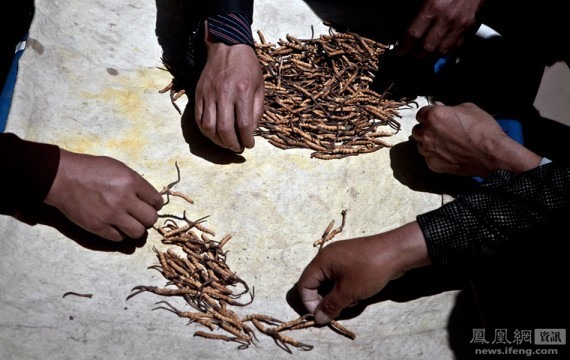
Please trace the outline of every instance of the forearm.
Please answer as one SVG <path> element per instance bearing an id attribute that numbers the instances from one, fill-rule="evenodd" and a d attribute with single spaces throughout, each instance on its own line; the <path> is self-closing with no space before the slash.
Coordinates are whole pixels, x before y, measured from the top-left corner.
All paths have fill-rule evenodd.
<path id="1" fill-rule="evenodd" d="M 395 249 L 394 254 L 397 254 L 398 260 L 400 263 L 400 269 L 402 273 L 412 269 L 430 265 L 431 261 L 428 251 L 425 238 L 423 233 L 417 222 L 412 222 L 392 230 L 377 241 L 384 241 L 383 239 L 387 236 L 391 240 Z"/>
<path id="2" fill-rule="evenodd" d="M 436 210 L 418 216 L 417 220 L 423 233 L 431 260 L 437 265 L 474 263 L 499 255 L 524 234 L 541 226 L 569 211 L 570 207 L 570 158 L 568 160 L 544 165 L 518 175 L 501 170 L 491 174 L 475 192 L 459 196 L 453 201 Z"/>

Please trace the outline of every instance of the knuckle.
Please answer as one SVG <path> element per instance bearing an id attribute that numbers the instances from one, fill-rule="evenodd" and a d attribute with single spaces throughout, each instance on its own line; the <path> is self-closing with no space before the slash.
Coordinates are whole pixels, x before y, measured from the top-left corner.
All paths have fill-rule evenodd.
<path id="1" fill-rule="evenodd" d="M 414 41 L 419 40 L 421 36 L 421 32 L 415 29 L 410 29 L 406 31 L 406 36 Z"/>
<path id="2" fill-rule="evenodd" d="M 231 92 L 231 87 L 230 82 L 227 78 L 223 78 L 221 79 L 216 81 L 215 84 L 215 92 L 219 94 L 227 94 Z"/>
<path id="3" fill-rule="evenodd" d="M 98 219 L 99 217 L 98 225 L 104 228 L 113 222 L 119 214 L 121 210 L 118 209 L 123 209 L 124 203 L 120 198 L 113 198 L 114 201 L 109 203 L 103 208 L 99 210 L 99 214 Z"/>
<path id="4" fill-rule="evenodd" d="M 138 185 L 139 179 L 140 177 L 136 172 L 132 171 L 125 171 L 123 175 L 122 176 L 122 183 L 125 188 L 129 188 Z"/>
<path id="5" fill-rule="evenodd" d="M 156 223 L 157 219 L 158 221 L 158 216 L 157 212 L 151 212 L 153 213 L 149 214 L 145 220 L 143 220 L 143 225 L 147 227 L 149 227 Z"/>
<path id="6" fill-rule="evenodd" d="M 237 124 L 238 129 L 242 130 L 246 130 L 249 129 L 251 123 L 251 119 L 249 118 L 244 119 L 238 120 L 236 126 Z"/>
<path id="7" fill-rule="evenodd" d="M 431 108 L 427 115 L 427 119 L 429 122 L 433 122 L 437 121 L 442 118 L 445 114 L 447 110 L 446 111 L 445 107 L 440 106 L 436 106 L 432 108 Z"/>
<path id="8" fill-rule="evenodd" d="M 157 196 L 152 202 L 150 205 L 157 210 L 159 210 L 163 207 L 164 203 L 164 200 L 161 195 L 157 195 Z M 158 214 L 157 215 L 158 217 Z"/>
<path id="9" fill-rule="evenodd" d="M 216 130 L 216 126 L 214 122 L 207 121 L 203 121 L 205 122 L 202 122 L 200 127 L 202 132 L 205 134 L 213 134 L 215 131 Z"/>
<path id="10" fill-rule="evenodd" d="M 221 122 L 217 125 L 217 129 L 218 133 L 223 134 L 228 134 L 232 132 L 233 130 L 233 124 L 230 124 L 230 122 L 224 121 L 222 122 Z"/>
<path id="11" fill-rule="evenodd" d="M 329 316 L 333 317 L 334 316 L 342 309 L 338 309 L 336 305 L 331 301 L 329 297 L 324 297 L 319 306 L 322 311 Z"/>
<path id="12" fill-rule="evenodd" d="M 475 22 L 475 20 L 473 17 L 463 16 L 462 17 L 456 18 L 455 21 L 456 26 L 462 29 L 468 28 L 472 26 Z"/>
<path id="13" fill-rule="evenodd" d="M 434 52 L 436 48 L 436 44 L 430 41 L 425 41 L 427 42 L 423 42 L 422 46 L 424 50 L 430 53 L 432 53 Z"/>
<path id="14" fill-rule="evenodd" d="M 132 238 L 134 239 L 138 239 L 142 237 L 143 237 L 146 232 L 146 227 L 145 229 L 142 225 L 140 226 L 135 226 L 128 235 Z"/>
<path id="15" fill-rule="evenodd" d="M 236 89 L 240 92 L 246 92 L 250 89 L 252 84 L 250 80 L 247 78 L 241 78 L 237 80 L 235 85 Z"/>
<path id="16" fill-rule="evenodd" d="M 87 228 L 87 229 L 96 234 L 102 234 L 107 230 L 107 226 L 106 224 L 101 222 L 96 222 L 98 223 L 93 224 Z"/>

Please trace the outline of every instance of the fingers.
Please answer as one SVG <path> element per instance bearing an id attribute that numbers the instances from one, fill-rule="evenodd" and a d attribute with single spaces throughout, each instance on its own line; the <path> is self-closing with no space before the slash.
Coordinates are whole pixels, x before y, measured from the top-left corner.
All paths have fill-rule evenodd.
<path id="1" fill-rule="evenodd" d="M 158 219 L 158 215 L 156 209 L 147 203 L 143 201 L 138 200 L 130 205 L 127 211 L 127 213 L 141 224 L 145 228 L 150 228 Z"/>
<path id="2" fill-rule="evenodd" d="M 405 35 L 398 45 L 396 51 L 398 55 L 404 55 L 410 52 L 415 45 L 423 38 L 425 33 L 430 27 L 432 22 L 432 18 L 421 13 L 414 19 L 414 20 L 407 30 Z"/>
<path id="3" fill-rule="evenodd" d="M 196 90 L 195 96 L 194 103 L 195 101 L 195 106 L 194 110 L 195 120 L 199 126 L 200 129 L 203 133 L 202 126 L 202 121 L 205 104 L 204 105 L 204 100 L 201 96 L 201 95 L 202 94 L 197 91 Z"/>
<path id="4" fill-rule="evenodd" d="M 408 54 L 416 58 L 422 59 L 432 55 L 442 56 L 446 54 L 453 49 L 461 45 L 468 30 L 471 29 L 476 22 L 476 14 L 480 5 L 481 1 L 425 0 L 422 7 L 412 22 L 401 40 L 396 50 L 399 55 L 403 55 Z"/>
<path id="5" fill-rule="evenodd" d="M 298 283 L 298 289 L 303 303 L 305 307 L 310 313 L 314 314 L 321 300 L 321 297 L 318 292 L 318 288 L 322 282 L 326 280 L 326 278 L 320 268 L 316 265 L 314 259 L 302 273 Z"/>
<path id="6" fill-rule="evenodd" d="M 136 192 L 137 197 L 141 200 L 146 204 L 150 205 L 152 213 L 156 214 L 156 211 L 160 210 L 164 204 L 164 200 L 158 191 L 149 183 L 145 179 L 141 177 L 140 182 L 141 184 L 137 187 Z M 155 219 L 149 226 L 155 223 Z"/>
<path id="7" fill-rule="evenodd" d="M 128 237 L 134 239 L 138 239 L 144 236 L 146 232 L 146 227 L 139 220 L 128 213 L 125 213 L 118 215 L 114 222 L 115 226 Z"/>
<path id="8" fill-rule="evenodd" d="M 327 276 L 320 266 L 318 257 L 309 264 L 302 274 L 298 283 L 298 287 L 302 302 L 307 310 L 314 315 L 316 323 L 325 324 L 337 316 L 345 308 L 354 303 L 357 299 L 345 294 L 340 288 L 338 280 L 333 289 L 324 298 L 318 293 L 318 289 L 323 282 L 329 280 L 330 276 Z"/>
<path id="9" fill-rule="evenodd" d="M 435 101 L 433 105 L 427 105 L 422 107 L 417 111 L 416 116 L 417 121 L 422 124 L 430 122 L 434 118 L 436 118 L 441 115 L 441 111 L 445 108 L 445 104 L 439 101 Z"/>
<path id="10" fill-rule="evenodd" d="M 217 135 L 221 142 L 223 147 L 227 148 L 235 152 L 241 152 L 242 148 L 239 141 L 236 133 L 235 124 L 235 117 L 234 106 L 231 104 L 222 104 L 218 103 L 216 108 L 218 116 L 216 123 Z"/>
<path id="11" fill-rule="evenodd" d="M 106 226 L 106 227 L 98 231 L 94 230 L 89 230 L 93 233 L 101 237 L 111 241 L 118 242 L 124 240 L 125 236 L 124 234 L 123 234 L 113 226 Z"/>
<path id="12" fill-rule="evenodd" d="M 264 87 L 263 82 L 261 86 L 258 90 L 255 95 L 254 100 L 254 111 L 253 109 L 254 115 L 254 124 L 253 129 L 254 131 L 257 127 L 261 119 L 264 112 Z"/>
<path id="13" fill-rule="evenodd" d="M 242 145 L 248 148 L 253 148 L 255 144 L 254 133 L 264 112 L 264 88 L 263 83 L 258 90 L 253 94 L 252 98 L 238 104 L 237 115 L 237 125 Z"/>
<path id="14" fill-rule="evenodd" d="M 440 54 L 444 55 L 454 48 L 459 47 L 463 43 L 464 37 L 461 32 L 448 32 L 441 40 L 439 44 L 439 49 L 437 49 Z"/>
<path id="15" fill-rule="evenodd" d="M 254 144 L 254 139 L 253 135 L 254 127 L 254 94 L 252 93 L 250 97 L 243 98 L 237 102 L 236 111 L 236 127 L 238 131 L 241 140 L 241 144 L 247 148 L 253 148 Z"/>
<path id="16" fill-rule="evenodd" d="M 196 96 L 197 104 L 195 111 L 196 116 L 196 120 L 200 129 L 203 134 L 219 146 L 223 146 L 221 140 L 217 137 L 216 124 L 216 116 L 217 118 L 216 105 L 214 102 L 208 102 L 204 99 L 199 98 L 198 92 Z"/>
<path id="17" fill-rule="evenodd" d="M 254 146 L 253 133 L 253 123 L 251 120 L 253 116 L 252 101 L 240 101 L 234 106 L 233 99 L 226 97 L 223 102 L 210 101 L 200 98 L 197 93 L 195 114 L 199 127 L 203 134 L 219 146 L 229 149 L 236 152 L 241 152 L 243 147 L 239 139 L 241 139 L 244 146 L 250 148 Z"/>
<path id="18" fill-rule="evenodd" d="M 415 125 L 412 129 L 411 136 L 416 142 L 421 143 L 422 141 L 425 129 L 425 128 L 422 123 Z"/>
<path id="19" fill-rule="evenodd" d="M 339 287 L 338 281 L 332 291 L 327 294 L 321 301 L 314 314 L 315 322 L 319 324 L 326 324 L 339 315 L 341 311 L 357 301 L 357 299 L 355 299 L 341 291 Z"/>
<path id="20" fill-rule="evenodd" d="M 441 48 L 441 44 L 443 40 L 447 35 L 447 26 L 440 21 L 438 21 L 426 33 L 423 39 L 422 46 L 426 53 L 426 54 L 432 54 L 438 52 Z"/>

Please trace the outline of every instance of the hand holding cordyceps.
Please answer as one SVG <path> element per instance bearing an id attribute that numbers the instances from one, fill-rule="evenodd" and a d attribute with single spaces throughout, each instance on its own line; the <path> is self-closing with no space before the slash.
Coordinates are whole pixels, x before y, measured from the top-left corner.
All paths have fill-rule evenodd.
<path id="1" fill-rule="evenodd" d="M 135 239 L 141 238 L 146 232 L 157 220 L 157 211 L 163 206 L 163 199 L 157 190 L 138 174 L 120 161 L 108 157 L 87 155 L 75 153 L 60 149 L 60 161 L 57 174 L 53 184 L 44 202 L 57 208 L 72 221 L 79 226 L 97 235 L 112 241 L 120 241 L 127 237 Z"/>
<path id="2" fill-rule="evenodd" d="M 451 50 L 461 45 L 463 42 L 467 33 L 476 25 L 476 15 L 484 0 L 425 0 L 419 12 L 408 28 L 406 33 L 399 43 L 397 50 L 400 55 L 409 54 L 417 58 L 424 58 L 430 55 L 445 55 Z"/>
<path id="3" fill-rule="evenodd" d="M 264 89 L 264 83 L 261 68 L 254 50 L 248 45 L 240 44 L 229 46 L 222 43 L 211 43 L 206 41 L 208 56 L 206 64 L 202 72 L 196 88 L 195 99 L 195 118 L 202 133 L 218 145 L 236 152 L 241 152 L 244 147 L 251 149 L 254 145 L 254 131 L 263 113 Z"/>
<path id="4" fill-rule="evenodd" d="M 412 129 L 412 138 L 418 142 L 418 151 L 425 157 L 428 167 L 436 172 L 467 176 L 486 176 L 493 170 L 502 169 L 514 172 L 521 172 L 534 168 L 542 158 L 529 150 L 512 139 L 502 130 L 493 117 L 472 103 L 464 103 L 456 106 L 432 105 L 421 108 L 416 115 L 419 124 Z"/>
<path id="5" fill-rule="evenodd" d="M 338 241 L 324 247 L 304 270 L 298 282 L 298 289 L 302 300 L 307 310 L 315 316 L 315 321 L 320 324 L 326 323 L 338 316 L 343 309 L 358 301 L 371 297 L 381 291 L 389 281 L 399 277 L 412 268 L 426 265 L 430 263 L 424 238 L 419 226 L 414 222 L 386 233 L 350 240 Z M 322 296 L 319 292 L 319 287 L 326 282 L 334 282 L 334 287 L 329 293 Z"/>

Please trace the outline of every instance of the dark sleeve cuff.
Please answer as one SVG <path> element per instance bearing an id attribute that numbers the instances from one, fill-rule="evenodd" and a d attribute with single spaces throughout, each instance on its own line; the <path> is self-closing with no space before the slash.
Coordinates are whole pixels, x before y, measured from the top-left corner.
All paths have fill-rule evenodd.
<path id="1" fill-rule="evenodd" d="M 58 170 L 60 155 L 60 151 L 58 146 L 22 140 L 17 135 L 6 133 L 8 134 L 0 134 L 0 166 L 2 173 L 0 180 L 2 198 L 0 208 L 0 213 L 10 213 L 22 206 L 42 202 L 50 190 Z"/>
<path id="2" fill-rule="evenodd" d="M 242 14 L 248 16 L 251 20 L 253 17 L 253 0 L 208 0 L 206 7 L 206 16 L 212 16 L 220 14 L 227 14 L 231 13 L 238 14 Z"/>

